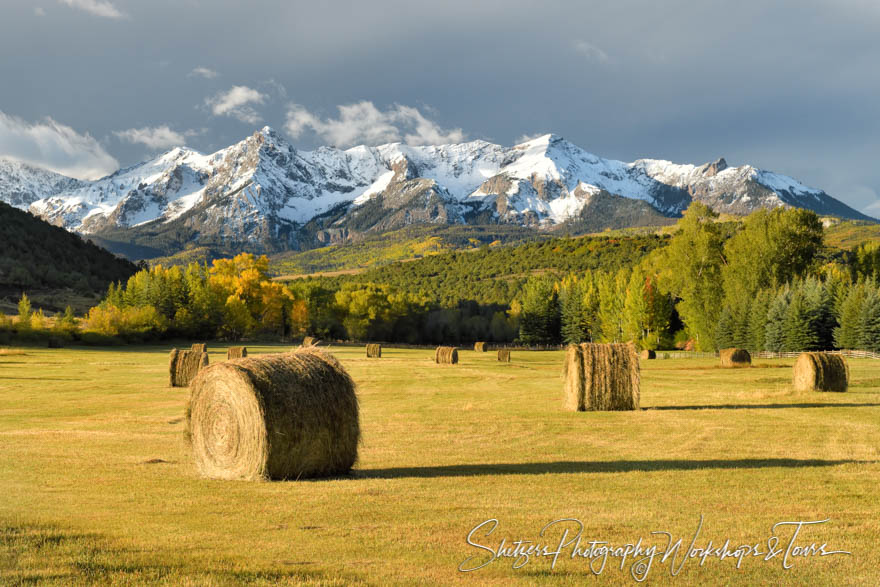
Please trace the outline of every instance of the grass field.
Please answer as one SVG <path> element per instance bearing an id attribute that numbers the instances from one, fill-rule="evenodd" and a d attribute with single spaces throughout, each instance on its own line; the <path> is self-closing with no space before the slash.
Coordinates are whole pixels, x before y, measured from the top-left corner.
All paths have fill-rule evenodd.
<path id="1" fill-rule="evenodd" d="M 713 358 L 643 361 L 641 412 L 571 413 L 561 411 L 561 352 L 514 352 L 511 364 L 499 364 L 492 353 L 462 352 L 459 366 L 434 366 L 433 351 L 384 349 L 381 360 L 367 360 L 361 347 L 332 349 L 359 385 L 363 439 L 359 462 L 349 478 L 301 482 L 218 482 L 197 477 L 183 435 L 187 390 L 167 388 L 167 347 L 132 348 L 0 351 L 0 583 L 327 584 L 510 584 L 579 584 L 592 579 L 589 562 L 564 551 L 553 569 L 545 556 L 514 570 L 513 559 L 497 560 L 471 574 L 457 569 L 469 556 L 485 563 L 487 552 L 466 543 L 468 533 L 485 519 L 500 521 L 493 535 L 475 534 L 475 541 L 494 549 L 502 538 L 560 542 L 561 525 L 539 536 L 545 524 L 567 517 L 583 522 L 583 539 L 665 546 L 665 538 L 650 533 L 667 530 L 687 548 L 703 515 L 697 547 L 722 543 L 767 545 L 773 523 L 831 519 L 828 523 L 802 529 L 797 544 L 817 543 L 853 554 L 793 559 L 793 568 L 784 570 L 782 557 L 734 559 L 690 559 L 674 578 L 669 561 L 654 560 L 648 583 L 880 585 L 880 362 L 851 359 L 852 385 L 847 394 L 793 394 L 790 385 L 792 360 L 759 360 L 751 369 L 721 370 Z M 622 571 L 618 559 L 610 559 L 598 579 L 609 584 L 632 584 L 629 559 Z M 777 530 L 783 550 L 792 534 L 791 526 Z M 212 362 L 225 359 L 225 348 L 211 351 Z M 248 347 L 251 354 L 275 351 L 278 347 Z"/>

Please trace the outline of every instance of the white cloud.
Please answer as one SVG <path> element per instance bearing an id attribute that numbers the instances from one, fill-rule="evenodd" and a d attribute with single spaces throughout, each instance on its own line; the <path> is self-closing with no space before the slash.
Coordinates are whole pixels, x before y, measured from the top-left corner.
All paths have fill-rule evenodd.
<path id="1" fill-rule="evenodd" d="M 288 108 L 285 129 L 294 138 L 300 137 L 308 128 L 322 140 L 339 147 L 347 147 L 359 144 L 372 145 L 403 141 L 411 145 L 423 145 L 444 144 L 462 142 L 465 138 L 465 133 L 460 129 L 444 129 L 423 115 L 417 108 L 401 105 L 395 105 L 382 112 L 371 101 L 363 101 L 353 104 L 337 106 L 340 117 L 335 119 L 330 118 L 322 119 L 310 112 L 303 105 L 291 104 Z"/>
<path id="2" fill-rule="evenodd" d="M 261 120 L 260 116 L 250 104 L 263 104 L 267 96 L 247 86 L 233 86 L 229 91 L 221 92 L 206 100 L 206 105 L 208 105 L 215 116 L 232 116 L 245 123 L 255 124 Z"/>
<path id="3" fill-rule="evenodd" d="M 42 121 L 32 124 L 17 117 L 8 115 L 0 111 L 0 155 L 15 159 L 73 177 L 81 179 L 97 179 L 115 171 L 120 165 L 90 134 L 79 134 L 75 130 L 48 117 Z"/>
<path id="4" fill-rule="evenodd" d="M 218 77 L 218 72 L 212 69 L 205 67 L 200 66 L 193 69 L 188 75 L 188 77 L 201 77 L 207 79 L 212 79 Z"/>
<path id="5" fill-rule="evenodd" d="M 131 143 L 139 143 L 144 145 L 151 149 L 165 149 L 183 145 L 185 141 L 185 137 L 197 134 L 193 131 L 186 131 L 182 133 L 173 130 L 166 125 L 155 127 L 146 127 L 138 129 L 134 128 L 121 131 L 115 131 L 114 135 L 121 139 Z"/>
<path id="6" fill-rule="evenodd" d="M 543 136 L 548 133 L 538 133 L 534 134 L 524 134 L 517 138 L 515 144 L 520 144 L 525 143 Z"/>
<path id="7" fill-rule="evenodd" d="M 35 16 L 41 17 L 46 15 L 46 12 L 44 8 L 40 7 L 36 7 L 35 6 L 34 11 Z"/>
<path id="8" fill-rule="evenodd" d="M 73 8 L 79 9 L 99 17 L 114 19 L 128 18 L 126 14 L 118 10 L 113 3 L 105 0 L 58 0 L 60 3 L 65 4 Z"/>
<path id="9" fill-rule="evenodd" d="M 608 54 L 600 48 L 590 42 L 583 40 L 576 40 L 573 44 L 574 50 L 588 59 L 594 61 L 601 63 L 606 63 L 610 60 Z"/>

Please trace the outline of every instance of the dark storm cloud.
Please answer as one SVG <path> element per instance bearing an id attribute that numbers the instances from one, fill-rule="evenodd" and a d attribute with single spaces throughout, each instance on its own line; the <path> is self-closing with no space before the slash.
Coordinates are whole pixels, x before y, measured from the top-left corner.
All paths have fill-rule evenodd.
<path id="1" fill-rule="evenodd" d="M 134 163 L 178 135 L 205 152 L 239 140 L 262 124 L 298 130 L 294 143 L 309 148 L 334 137 L 352 138 L 338 129 L 345 112 L 365 112 L 355 125 L 356 136 L 438 138 L 462 135 L 510 144 L 523 135 L 555 132 L 599 155 L 627 160 L 652 157 L 699 163 L 724 155 L 733 164 L 749 163 L 792 175 L 863 210 L 875 202 L 880 188 L 878 121 L 880 117 L 880 5 L 870 0 L 759 2 L 668 1 L 564 2 L 487 1 L 403 2 L 167 1 L 3 2 L 0 23 L 0 112 L 34 124 L 47 117 L 100 140 L 104 148 L 123 165 Z M 370 133 L 365 124 L 382 125 Z M 343 112 L 338 106 L 359 106 Z"/>

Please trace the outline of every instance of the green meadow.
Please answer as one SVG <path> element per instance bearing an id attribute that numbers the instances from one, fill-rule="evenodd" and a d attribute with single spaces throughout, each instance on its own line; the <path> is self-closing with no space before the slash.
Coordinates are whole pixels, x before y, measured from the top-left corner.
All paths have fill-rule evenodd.
<path id="1" fill-rule="evenodd" d="M 664 531 L 683 542 L 676 560 L 654 558 L 647 584 L 795 584 L 880 585 L 880 361 L 850 360 L 851 384 L 848 393 L 793 393 L 790 360 L 756 360 L 751 368 L 720 369 L 716 359 L 643 360 L 640 412 L 573 413 L 562 410 L 562 352 L 513 352 L 511 364 L 498 363 L 494 353 L 461 352 L 458 366 L 434 365 L 433 350 L 383 348 L 381 359 L 366 359 L 362 347 L 330 347 L 358 384 L 363 439 L 356 469 L 346 478 L 290 482 L 222 482 L 198 477 L 184 438 L 187 390 L 167 387 L 167 346 L 103 349 L 0 349 L 0 584 L 410 584 L 583 584 L 597 579 L 607 584 L 634 584 L 632 560 L 609 557 L 598 578 L 592 576 L 600 564 L 564 549 L 553 567 L 549 556 L 491 559 L 487 549 L 525 539 L 557 547 L 565 527 L 572 536 L 576 522 L 561 522 L 538 534 L 550 522 L 571 518 L 582 523 L 582 548 L 590 541 L 665 547 Z M 852 553 L 821 556 L 785 556 L 730 558 L 683 559 L 703 516 L 694 547 L 751 544 L 766 552 L 777 522 L 830 520 L 801 528 L 793 544 Z M 787 550 L 795 527 L 777 527 L 777 549 Z M 490 518 L 499 521 L 493 533 L 475 532 L 471 546 L 466 539 L 473 528 Z M 249 346 L 250 355 L 283 350 L 278 346 Z M 225 360 L 225 348 L 211 346 L 211 362 Z M 463 566 L 486 566 L 464 574 Z"/>

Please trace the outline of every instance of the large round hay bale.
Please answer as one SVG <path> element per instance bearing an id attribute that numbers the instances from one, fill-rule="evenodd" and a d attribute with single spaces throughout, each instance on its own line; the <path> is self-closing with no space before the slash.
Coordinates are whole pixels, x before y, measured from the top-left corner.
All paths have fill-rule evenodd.
<path id="1" fill-rule="evenodd" d="M 247 348 L 242 346 L 238 346 L 234 347 L 229 347 L 227 350 L 227 360 L 230 360 L 247 357 Z"/>
<path id="2" fill-rule="evenodd" d="M 381 358 L 381 345 L 377 343 L 371 343 L 366 345 L 366 354 L 367 358 Z"/>
<path id="3" fill-rule="evenodd" d="M 487 352 L 488 348 L 488 343 L 484 342 L 476 342 L 474 345 L 474 350 L 477 352 Z"/>
<path id="4" fill-rule="evenodd" d="M 511 358 L 511 353 L 509 349 L 499 349 L 497 356 L 497 360 L 501 362 L 510 362 Z"/>
<path id="5" fill-rule="evenodd" d="M 302 347 L 308 347 L 319 346 L 320 340 L 314 337 L 307 336 L 303 338 Z"/>
<path id="6" fill-rule="evenodd" d="M 651 360 L 656 359 L 656 351 L 648 349 L 640 351 L 639 358 L 645 360 Z"/>
<path id="7" fill-rule="evenodd" d="M 204 353 L 208 351 L 206 343 L 193 343 L 191 347 L 191 350 L 195 352 L 200 352 Z"/>
<path id="8" fill-rule="evenodd" d="M 722 367 L 745 367 L 751 365 L 751 357 L 748 351 L 744 349 L 731 348 L 719 350 L 720 363 Z"/>
<path id="9" fill-rule="evenodd" d="M 301 349 L 294 352 L 239 359 L 214 365 L 202 371 L 193 383 L 188 413 L 188 430 L 196 465 L 204 476 L 221 479 L 296 479 L 331 476 L 347 473 L 356 461 L 360 430 L 355 384 L 341 365 L 333 356 L 316 349 Z"/>
<path id="10" fill-rule="evenodd" d="M 208 354 L 205 352 L 200 352 L 189 350 L 184 350 L 172 349 L 169 359 L 169 369 L 170 385 L 173 387 L 188 387 L 199 371 L 208 366 L 209 362 Z"/>
<path id="11" fill-rule="evenodd" d="M 630 344 L 599 344 L 586 343 L 578 345 L 568 345 L 563 371 L 564 380 L 565 408 L 572 411 L 609 411 L 638 410 L 640 406 L 640 374 L 639 363 L 634 347 Z"/>
<path id="12" fill-rule="evenodd" d="M 456 347 L 440 346 L 435 350 L 435 363 L 440 364 L 458 364 L 458 353 Z"/>
<path id="13" fill-rule="evenodd" d="M 793 387 L 797 391 L 845 392 L 848 387 L 849 371 L 847 362 L 843 355 L 818 352 L 806 352 L 799 355 L 793 367 Z"/>

